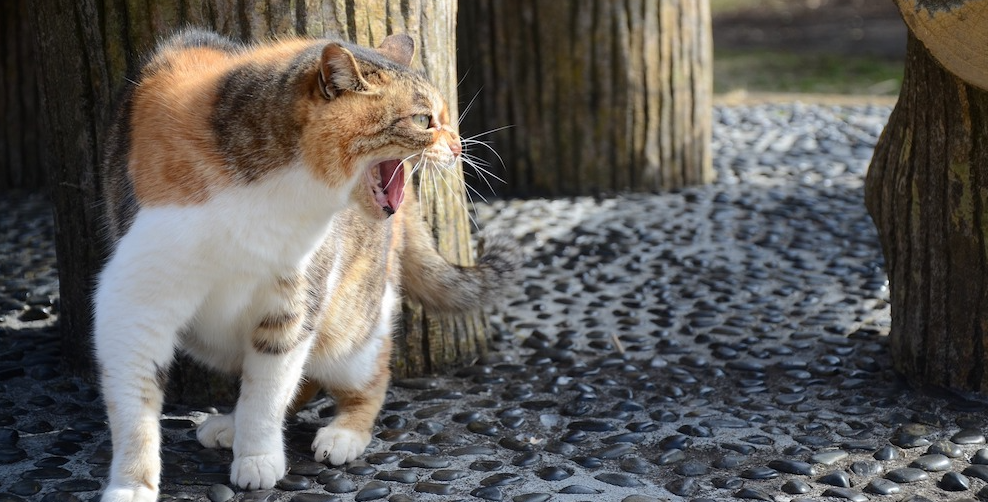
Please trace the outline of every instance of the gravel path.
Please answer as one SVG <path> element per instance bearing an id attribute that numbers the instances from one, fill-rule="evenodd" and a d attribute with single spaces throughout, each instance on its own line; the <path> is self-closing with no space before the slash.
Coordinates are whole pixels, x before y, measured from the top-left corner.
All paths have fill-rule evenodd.
<path id="1" fill-rule="evenodd" d="M 201 449 L 192 430 L 204 411 L 169 406 L 165 420 L 165 499 L 321 501 L 344 500 L 510 500 L 514 502 L 604 500 L 824 500 L 879 501 L 968 500 L 988 496 L 985 405 L 910 390 L 891 370 L 885 338 L 889 325 L 888 290 L 876 235 L 862 205 L 863 175 L 889 107 L 826 107 L 795 104 L 716 108 L 714 144 L 717 183 L 674 193 L 594 199 L 496 201 L 476 208 L 483 227 L 516 235 L 529 256 L 520 284 L 494 316 L 497 351 L 453 375 L 395 382 L 367 456 L 341 470 L 308 461 L 311 433 L 333 413 L 330 402 L 316 401 L 288 425 L 288 447 L 294 466 L 277 491 L 241 493 L 226 487 L 230 452 Z M 97 390 L 85 382 L 59 376 L 57 337 L 53 329 L 57 305 L 51 222 L 43 199 L 11 193 L 0 201 L 2 269 L 0 339 L 0 500 L 93 500 L 106 477 L 109 439 Z"/>

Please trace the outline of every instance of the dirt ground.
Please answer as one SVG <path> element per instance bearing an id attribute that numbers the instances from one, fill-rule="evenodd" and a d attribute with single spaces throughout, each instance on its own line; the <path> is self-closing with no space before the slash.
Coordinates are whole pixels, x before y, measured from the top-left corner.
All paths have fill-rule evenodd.
<path id="1" fill-rule="evenodd" d="M 714 49 L 765 49 L 809 53 L 831 53 L 860 56 L 874 56 L 902 61 L 905 53 L 906 29 L 893 0 L 715 0 L 712 5 Z"/>

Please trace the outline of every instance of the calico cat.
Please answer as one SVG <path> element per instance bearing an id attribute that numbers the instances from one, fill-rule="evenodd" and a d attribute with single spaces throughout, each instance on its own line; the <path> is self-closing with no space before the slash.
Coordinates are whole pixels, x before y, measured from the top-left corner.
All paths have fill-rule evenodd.
<path id="1" fill-rule="evenodd" d="M 453 310 L 476 308 L 497 291 L 516 262 L 512 245 L 498 239 L 487 245 L 475 268 L 454 266 L 441 259 L 418 211 L 413 190 L 406 190 L 405 159 L 449 167 L 461 153 L 461 144 L 439 92 L 419 73 L 409 69 L 415 45 L 408 35 L 391 35 L 376 50 L 337 41 L 293 38 L 246 47 L 209 32 L 187 30 L 162 43 L 126 89 L 109 131 L 101 174 L 112 254 L 99 276 L 95 297 L 95 345 L 112 437 L 113 455 L 104 501 L 155 501 L 161 471 L 159 418 L 168 369 L 178 348 L 208 366 L 241 376 L 240 394 L 234 414 L 210 416 L 196 431 L 203 446 L 233 448 L 230 482 L 246 489 L 271 488 L 287 471 L 281 424 L 304 372 L 306 383 L 299 402 L 311 396 L 313 389 L 324 388 L 337 400 L 337 416 L 316 434 L 312 445 L 316 459 L 338 465 L 356 458 L 366 447 L 388 385 L 393 317 L 400 291 L 431 307 Z"/>

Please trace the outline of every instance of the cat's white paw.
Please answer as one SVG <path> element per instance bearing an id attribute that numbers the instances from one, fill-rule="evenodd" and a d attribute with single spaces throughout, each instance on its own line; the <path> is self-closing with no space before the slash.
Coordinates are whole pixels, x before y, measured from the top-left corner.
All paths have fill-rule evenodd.
<path id="1" fill-rule="evenodd" d="M 157 492 L 146 487 L 132 488 L 111 485 L 103 492 L 101 502 L 155 502 L 157 499 Z"/>
<path id="2" fill-rule="evenodd" d="M 360 432 L 349 429 L 336 427 L 330 425 L 319 429 L 312 444 L 312 449 L 314 453 L 314 459 L 319 462 L 328 462 L 333 465 L 340 465 L 352 461 L 362 454 L 370 442 L 370 433 Z"/>
<path id="3" fill-rule="evenodd" d="M 231 482 L 238 487 L 248 490 L 258 490 L 271 488 L 287 473 L 286 461 L 284 453 L 280 452 L 276 454 L 270 454 L 236 457 L 231 466 Z"/>
<path id="4" fill-rule="evenodd" d="M 234 415 L 229 414 L 213 415 L 207 418 L 197 429 L 197 438 L 204 447 L 211 448 L 232 448 L 234 439 L 235 427 Z"/>

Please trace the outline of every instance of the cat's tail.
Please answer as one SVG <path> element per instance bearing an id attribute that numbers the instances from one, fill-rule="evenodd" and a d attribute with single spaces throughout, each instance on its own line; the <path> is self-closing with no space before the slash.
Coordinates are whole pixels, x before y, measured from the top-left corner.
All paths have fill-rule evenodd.
<path id="1" fill-rule="evenodd" d="M 425 222 L 419 217 L 417 204 L 409 204 L 406 200 L 404 227 L 406 233 L 403 252 L 401 257 L 402 285 L 406 296 L 430 308 L 441 311 L 461 311 L 470 310 L 494 303 L 505 287 L 511 283 L 514 273 L 521 265 L 522 255 L 515 243 L 505 235 L 485 235 L 478 241 L 478 257 L 474 266 L 462 266 L 449 263 L 436 249 L 433 238 Z"/>

